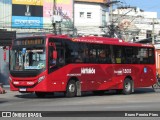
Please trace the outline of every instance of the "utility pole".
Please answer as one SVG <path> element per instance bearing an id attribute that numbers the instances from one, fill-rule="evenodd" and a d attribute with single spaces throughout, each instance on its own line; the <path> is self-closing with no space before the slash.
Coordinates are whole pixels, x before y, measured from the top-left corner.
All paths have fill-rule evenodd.
<path id="1" fill-rule="evenodd" d="M 59 9 L 58 12 L 58 17 L 59 15 L 58 19 L 59 17 L 58 24 L 59 24 L 58 27 L 58 32 L 60 33 L 57 33 L 61 35 L 62 33 L 61 24 L 62 20 L 61 22 L 62 18 L 61 19 L 62 15 L 62 9 Z"/>
<path id="2" fill-rule="evenodd" d="M 113 4 L 119 3 L 121 1 L 114 0 L 110 0 L 110 1 L 105 4 L 109 7 L 109 9 L 110 21 L 110 25 L 108 26 L 109 28 L 109 30 L 110 32 L 109 31 L 110 35 L 108 36 L 113 37 L 115 37 L 115 26 L 113 20 Z"/>
<path id="3" fill-rule="evenodd" d="M 156 43 L 154 42 L 155 40 L 155 36 L 154 38 L 155 35 L 154 34 L 155 30 L 154 32 L 155 27 L 154 23 L 155 25 L 155 19 L 153 17 L 152 22 L 152 44 Z"/>
<path id="4" fill-rule="evenodd" d="M 109 9 L 111 10 L 109 10 L 110 16 L 110 24 L 111 22 L 110 29 L 110 37 L 114 37 L 115 28 L 113 27 L 115 27 L 113 21 L 113 4 L 111 4 Z M 109 1 L 112 3 L 112 0 Z"/>
<path id="5" fill-rule="evenodd" d="M 113 10 L 113 4 L 111 4 L 110 7 L 110 18 L 111 24 L 113 21 L 113 12 L 112 14 Z M 112 0 L 109 1 L 112 3 Z"/>
<path id="6" fill-rule="evenodd" d="M 75 29 L 74 31 L 75 27 L 75 14 L 74 16 L 75 12 L 75 5 L 74 7 L 75 3 L 75 0 L 73 0 L 72 7 L 73 5 L 73 12 L 72 13 L 73 17 L 72 15 L 73 23 L 72 27 L 73 33 L 74 36 L 75 34 Z M 77 31 L 76 30 L 76 32 L 77 32 Z"/>
<path id="7" fill-rule="evenodd" d="M 55 34 L 56 35 L 57 34 L 56 27 L 56 22 L 54 17 L 56 13 L 56 0 L 53 0 L 53 14 L 52 21 L 53 31 Z"/>

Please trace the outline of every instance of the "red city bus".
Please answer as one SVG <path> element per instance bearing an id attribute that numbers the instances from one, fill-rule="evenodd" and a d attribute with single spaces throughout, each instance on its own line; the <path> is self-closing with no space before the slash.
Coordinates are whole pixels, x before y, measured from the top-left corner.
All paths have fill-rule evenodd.
<path id="1" fill-rule="evenodd" d="M 45 95 L 49 93 L 60 92 L 64 92 L 67 97 L 80 96 L 82 91 L 92 91 L 95 93 L 102 93 L 106 90 L 116 90 L 117 92 L 121 92 L 125 94 L 129 94 L 133 92 L 135 88 L 143 87 L 147 87 L 151 86 L 156 83 L 155 51 L 152 45 L 133 43 L 124 42 L 123 40 L 115 38 L 97 37 L 91 36 L 87 37 L 83 37 L 71 38 L 64 35 L 59 35 L 47 34 L 43 36 L 38 36 L 19 38 L 13 42 L 10 54 L 10 88 L 12 91 L 29 92 L 34 92 L 39 97 L 45 97 Z"/>

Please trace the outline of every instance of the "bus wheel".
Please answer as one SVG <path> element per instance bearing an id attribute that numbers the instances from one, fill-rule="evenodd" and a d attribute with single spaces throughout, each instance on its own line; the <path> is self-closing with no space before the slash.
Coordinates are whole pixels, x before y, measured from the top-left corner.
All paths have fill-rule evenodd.
<path id="1" fill-rule="evenodd" d="M 132 81 L 128 78 L 127 77 L 124 81 L 123 89 L 122 93 L 126 95 L 133 93 L 132 92 Z"/>
<path id="2" fill-rule="evenodd" d="M 44 98 L 46 96 L 45 92 L 35 92 L 36 96 L 39 98 Z"/>
<path id="3" fill-rule="evenodd" d="M 75 97 L 77 92 L 77 88 L 76 83 L 74 80 L 70 80 L 67 86 L 66 93 L 66 97 Z"/>

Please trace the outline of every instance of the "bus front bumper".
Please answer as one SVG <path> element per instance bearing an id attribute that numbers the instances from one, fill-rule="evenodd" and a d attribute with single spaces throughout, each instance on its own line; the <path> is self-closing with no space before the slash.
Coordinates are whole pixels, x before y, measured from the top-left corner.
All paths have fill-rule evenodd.
<path id="1" fill-rule="evenodd" d="M 27 92 L 32 92 L 39 91 L 44 92 L 48 91 L 47 88 L 46 81 L 44 80 L 38 81 L 40 80 L 35 79 L 37 80 L 13 80 L 11 81 L 10 79 L 10 90 L 12 91 Z"/>

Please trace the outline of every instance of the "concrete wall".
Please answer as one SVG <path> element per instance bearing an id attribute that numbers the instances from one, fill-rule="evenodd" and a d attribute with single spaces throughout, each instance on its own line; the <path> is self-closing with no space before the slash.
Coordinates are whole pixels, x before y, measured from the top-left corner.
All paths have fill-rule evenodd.
<path id="1" fill-rule="evenodd" d="M 100 26 L 101 24 L 101 18 L 100 20 L 101 16 L 100 18 L 101 14 L 101 9 L 100 5 L 96 4 L 98 5 L 93 4 L 81 3 L 76 3 L 75 6 L 75 26 Z M 91 18 L 87 18 L 87 12 L 90 12 L 91 14 Z M 80 17 L 80 12 L 84 12 L 84 17 Z"/>
<path id="2" fill-rule="evenodd" d="M 77 2 L 76 2 L 74 6 L 75 11 L 74 16 L 74 20 L 75 26 L 80 34 L 84 34 L 88 35 L 86 34 L 98 35 L 103 34 L 103 32 L 101 28 L 99 27 L 101 26 L 105 26 L 109 19 L 108 16 L 108 8 L 102 4 L 96 3 Z M 91 13 L 91 18 L 89 18 L 87 17 L 87 13 Z M 84 13 L 83 17 L 80 16 L 81 11 L 82 12 Z"/>
<path id="3" fill-rule="evenodd" d="M 133 24 L 137 29 L 139 31 L 137 35 L 137 32 L 134 36 L 138 38 L 137 40 L 144 39 L 146 39 L 147 32 L 148 30 L 152 31 L 153 29 L 153 17 L 154 19 L 154 34 L 158 36 L 159 36 L 160 30 L 159 18 L 157 18 L 157 12 L 151 12 L 141 11 L 139 8 L 133 7 L 130 8 L 116 9 L 113 11 L 114 16 L 113 14 L 115 20 L 117 20 L 117 24 L 121 23 L 125 20 L 130 21 L 130 24 Z M 127 28 L 129 32 L 129 34 L 132 34 L 133 35 L 132 29 L 128 27 Z M 131 40 L 130 38 L 129 41 Z M 125 28 L 124 30 L 126 30 Z"/>
<path id="4" fill-rule="evenodd" d="M 11 5 L 11 0 L 0 0 L 0 29 L 4 28 L 5 29 L 11 30 L 11 18 L 12 14 L 11 9 L 12 8 Z"/>
<path id="5" fill-rule="evenodd" d="M 31 11 L 35 14 L 39 13 L 38 14 L 43 12 L 43 16 L 26 16 L 18 15 L 18 14 L 20 13 L 16 12 L 17 15 L 15 15 L 14 16 L 12 10 L 13 5 L 18 5 L 19 6 L 23 5 L 25 7 L 26 4 L 31 4 L 34 8 L 36 5 L 36 3 L 32 4 L 34 1 L 36 1 L 36 0 L 20 0 L 19 4 L 14 4 L 12 5 L 12 0 L 0 0 L 0 29 L 6 29 L 9 31 L 17 31 L 17 33 L 28 32 L 51 32 L 53 31 L 52 22 L 52 14 L 51 12 L 53 8 L 53 2 L 52 0 L 41 0 L 42 1 L 43 1 L 43 8 L 41 12 Z M 64 15 L 61 16 L 63 19 L 61 27 L 64 29 L 70 27 L 68 28 L 72 28 L 73 20 L 73 0 L 66 0 L 68 1 L 62 0 L 58 0 L 56 5 L 60 8 L 62 7 L 62 11 Z M 40 20 L 41 23 L 40 24 L 37 28 L 32 26 L 36 24 L 34 24 L 28 25 L 30 21 L 34 22 L 34 19 Z M 65 1 L 63 4 L 61 3 L 64 1 Z M 13 2 L 15 3 L 17 1 Z M 24 18 L 27 17 L 27 19 Z M 15 18 L 14 20 L 12 19 Z M 19 22 L 14 22 L 17 21 Z M 27 27 L 24 26 L 26 26 L 27 24 Z M 39 5 L 38 7 L 40 7 Z M 43 23 L 42 21 L 43 19 Z M 41 24 L 41 28 L 40 26 Z M 38 1 L 41 1 L 39 0 Z"/>
<path id="6" fill-rule="evenodd" d="M 102 3 L 106 3 L 108 1 L 106 0 L 76 0 L 74 1 L 86 2 L 93 2 Z"/>

